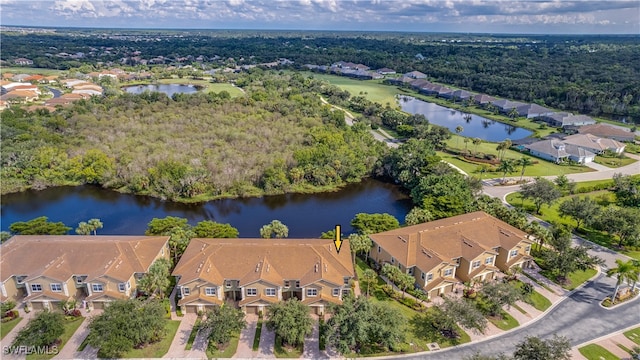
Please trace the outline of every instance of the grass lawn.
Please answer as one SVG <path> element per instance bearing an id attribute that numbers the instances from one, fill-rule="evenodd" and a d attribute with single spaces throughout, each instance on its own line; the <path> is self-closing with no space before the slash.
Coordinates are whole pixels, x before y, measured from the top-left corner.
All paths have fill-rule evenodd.
<path id="1" fill-rule="evenodd" d="M 518 326 L 520 326 L 519 325 L 518 321 L 506 312 L 502 310 L 501 317 L 503 318 L 489 317 L 488 316 L 488 320 L 493 324 L 500 329 L 505 331 L 508 330 L 512 329 Z"/>
<path id="2" fill-rule="evenodd" d="M 4 67 L 3 65 L 1 73 L 23 74 L 39 74 L 47 76 L 54 75 L 59 75 L 66 71 L 61 70 L 51 69 L 38 68 L 20 67 Z"/>
<path id="3" fill-rule="evenodd" d="M 638 345 L 640 345 L 640 327 L 625 331 L 624 334 L 628 339 L 629 339 Z"/>
<path id="4" fill-rule="evenodd" d="M 187 342 L 185 346 L 185 350 L 191 350 L 196 337 L 198 333 L 198 327 L 201 322 L 201 318 L 198 317 L 195 322 Z"/>
<path id="5" fill-rule="evenodd" d="M 256 328 L 255 334 L 252 347 L 252 350 L 255 351 L 259 350 L 259 346 L 261 334 L 261 332 L 263 324 L 263 319 L 259 318 Z"/>
<path id="6" fill-rule="evenodd" d="M 633 163 L 637 161 L 636 160 L 631 158 L 626 157 L 624 158 L 615 158 L 617 157 L 610 158 L 606 158 L 602 156 L 596 156 L 594 160 L 595 163 L 611 168 L 616 168 L 628 165 Z"/>
<path id="7" fill-rule="evenodd" d="M 159 79 L 157 82 L 161 84 L 184 84 L 199 85 L 204 87 L 203 93 L 226 91 L 233 97 L 242 96 L 243 92 L 238 88 L 228 83 L 212 83 L 208 80 L 197 80 L 185 78 L 182 79 L 178 78 L 171 79 Z M 150 81 L 135 81 L 134 84 L 150 84 Z M 123 86 L 131 86 L 131 84 L 122 83 Z"/>
<path id="8" fill-rule="evenodd" d="M 20 316 L 9 321 L 0 323 L 0 339 L 4 338 L 22 319 Z"/>
<path id="9" fill-rule="evenodd" d="M 344 90 L 347 90 L 353 96 L 359 96 L 362 91 L 364 97 L 371 101 L 382 104 L 383 106 L 389 103 L 391 107 L 399 108 L 395 97 L 400 92 L 396 87 L 383 84 L 377 80 L 359 80 L 342 76 L 307 72 L 307 74 L 314 77 L 312 78 L 323 80 Z"/>
<path id="10" fill-rule="evenodd" d="M 276 358 L 300 358 L 303 353 L 303 344 L 298 345 L 297 347 L 293 347 L 283 346 L 282 338 L 276 335 L 274 350 L 274 354 Z"/>
<path id="11" fill-rule="evenodd" d="M 540 311 L 544 311 L 552 305 L 550 301 L 545 297 L 538 292 L 534 290 L 525 300 L 525 302 L 531 305 L 536 309 Z M 522 281 L 517 281 L 515 286 L 520 289 L 521 289 L 524 284 Z"/>
<path id="12" fill-rule="evenodd" d="M 423 351 L 429 351 L 428 344 L 433 342 L 437 342 L 441 348 L 464 343 L 471 341 L 470 337 L 461 329 L 457 329 L 461 336 L 455 343 L 449 340 L 436 339 L 435 334 L 430 334 L 423 331 L 426 326 L 419 320 L 423 318 L 423 314 L 412 309 L 387 296 L 380 287 L 386 283 L 379 277 L 375 289 L 372 289 L 370 299 L 375 302 L 385 302 L 389 307 L 397 309 L 405 318 L 407 322 L 407 326 L 405 330 L 405 342 L 399 345 L 400 351 L 408 353 Z M 360 279 L 365 270 L 369 268 L 364 261 L 356 257 L 356 271 Z M 383 352 L 385 353 L 366 354 L 366 356 L 378 356 L 396 354 L 392 352 Z M 350 354 L 355 356 L 357 354 Z"/>
<path id="13" fill-rule="evenodd" d="M 590 344 L 585 346 L 578 349 L 580 353 L 589 360 L 619 360 L 619 358 L 604 348 L 598 345 L 594 344 Z"/>
<path id="14" fill-rule="evenodd" d="M 215 358 L 230 358 L 234 355 L 237 350 L 239 339 L 239 333 L 238 335 L 233 336 L 230 341 L 228 345 L 222 350 L 212 350 L 208 347 L 206 353 L 208 359 Z"/>
<path id="15" fill-rule="evenodd" d="M 86 319 L 85 317 L 78 317 L 71 320 L 64 320 L 64 334 L 60 337 L 61 343 L 57 346 L 60 351 L 80 326 Z M 49 359 L 53 358 L 57 354 L 32 354 L 25 357 L 30 360 L 42 360 Z"/>
<path id="16" fill-rule="evenodd" d="M 140 349 L 133 349 L 124 354 L 123 358 L 160 358 L 164 356 L 168 351 L 172 341 L 175 336 L 181 321 L 175 320 L 167 320 L 165 327 L 166 335 L 162 340 L 156 343 L 152 344 Z"/>
<path id="17" fill-rule="evenodd" d="M 573 272 L 568 275 L 568 284 L 560 284 L 564 289 L 568 290 L 572 290 L 579 286 L 597 274 L 597 270 L 593 269 L 589 269 L 585 271 L 579 271 Z M 540 273 L 544 276 L 555 282 L 556 282 L 556 278 L 547 271 L 543 269 Z"/>

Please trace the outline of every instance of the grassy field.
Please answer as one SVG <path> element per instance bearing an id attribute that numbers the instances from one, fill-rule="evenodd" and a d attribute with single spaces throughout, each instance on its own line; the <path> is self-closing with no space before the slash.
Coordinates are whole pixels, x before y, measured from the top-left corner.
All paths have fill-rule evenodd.
<path id="1" fill-rule="evenodd" d="M 519 325 L 518 321 L 506 312 L 502 310 L 501 318 L 489 317 L 488 320 L 498 328 L 504 331 L 506 331 L 514 328 L 518 326 L 520 326 Z"/>
<path id="2" fill-rule="evenodd" d="M 236 97 L 244 95 L 242 90 L 228 83 L 212 83 L 208 80 L 197 80 L 182 78 L 184 79 L 176 78 L 171 79 L 159 79 L 156 83 L 163 84 L 174 84 L 197 85 L 204 87 L 203 93 L 226 91 L 230 94 L 231 97 Z M 124 86 L 140 85 L 151 84 L 151 81 L 136 81 L 132 82 L 123 82 L 119 85 Z"/>
<path id="3" fill-rule="evenodd" d="M 232 337 L 229 343 L 222 351 L 218 350 L 211 351 L 208 347 L 206 353 L 208 359 L 223 358 L 230 358 L 234 355 L 237 350 L 239 339 L 239 335 L 237 335 Z"/>
<path id="4" fill-rule="evenodd" d="M 385 105 L 388 103 L 392 107 L 399 108 L 395 97 L 400 92 L 395 87 L 383 84 L 378 80 L 359 80 L 341 76 L 308 72 L 309 76 L 312 76 L 316 79 L 324 80 L 344 90 L 347 90 L 353 96 L 359 96 L 360 94 L 369 100 L 375 102 Z"/>
<path id="5" fill-rule="evenodd" d="M 538 292 L 534 290 L 533 292 L 529 294 L 528 298 L 525 299 L 525 302 L 531 305 L 536 309 L 540 311 L 544 311 L 552 305 L 550 300 L 549 300 Z M 520 281 L 516 282 L 516 286 L 520 289 L 523 287 L 524 283 Z"/>
<path id="6" fill-rule="evenodd" d="M 3 66 L 0 72 L 1 73 L 24 74 L 40 74 L 46 76 L 55 75 L 59 75 L 67 71 L 62 70 L 48 69 L 39 68 L 19 67 L 5 67 Z"/>
<path id="7" fill-rule="evenodd" d="M 294 348 L 288 347 L 283 347 L 282 340 L 279 336 L 276 336 L 274 347 L 274 354 L 276 358 L 300 358 L 303 353 L 303 343 Z"/>
<path id="8" fill-rule="evenodd" d="M 618 360 L 620 359 L 604 348 L 596 344 L 590 344 L 585 346 L 578 349 L 580 353 L 589 360 Z"/>
<path id="9" fill-rule="evenodd" d="M 71 320 L 65 320 L 63 326 L 64 324 L 64 332 L 60 339 L 60 344 L 58 345 L 58 349 L 61 350 L 80 326 L 86 318 L 82 317 L 78 317 Z M 29 360 L 44 360 L 53 358 L 57 354 L 32 354 L 25 357 Z"/>
<path id="10" fill-rule="evenodd" d="M 596 156 L 594 162 L 601 165 L 611 168 L 617 168 L 625 166 L 636 162 L 636 160 L 627 157 L 623 158 L 608 158 L 600 156 Z"/>
<path id="11" fill-rule="evenodd" d="M 20 316 L 9 321 L 0 323 L 0 339 L 4 338 L 22 319 Z"/>
<path id="12" fill-rule="evenodd" d="M 160 358 L 164 356 L 168 351 L 172 341 L 175 336 L 181 321 L 175 320 L 167 320 L 165 327 L 166 335 L 162 340 L 156 343 L 152 344 L 140 349 L 133 349 L 124 354 L 123 358 Z"/>
<path id="13" fill-rule="evenodd" d="M 625 331 L 624 334 L 628 339 L 629 339 L 635 343 L 640 346 L 640 327 Z"/>

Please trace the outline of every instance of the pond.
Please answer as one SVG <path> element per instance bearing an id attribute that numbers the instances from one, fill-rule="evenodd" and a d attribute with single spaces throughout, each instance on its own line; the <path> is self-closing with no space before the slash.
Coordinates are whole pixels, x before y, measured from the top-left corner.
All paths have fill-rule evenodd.
<path id="1" fill-rule="evenodd" d="M 525 138 L 533 134 L 531 131 L 510 125 L 498 122 L 473 114 L 468 114 L 455 110 L 407 96 L 403 96 L 398 100 L 402 110 L 412 114 L 422 114 L 428 119 L 430 123 L 442 126 L 447 128 L 454 134 L 457 126 L 462 126 L 464 130 L 459 135 L 472 138 L 476 137 L 484 140 L 494 142 L 500 142 L 506 139 L 515 140 Z"/>
<path id="2" fill-rule="evenodd" d="M 134 94 L 140 94 L 145 91 L 158 92 L 166 93 L 165 94 L 170 97 L 176 93 L 194 93 L 198 91 L 196 87 L 192 85 L 176 84 L 152 84 L 148 85 L 140 85 L 124 87 L 123 90 L 126 92 Z"/>
<path id="3" fill-rule="evenodd" d="M 224 199 L 195 204 L 186 204 L 160 200 L 155 198 L 126 194 L 91 186 L 49 188 L 41 191 L 28 191 L 2 196 L 1 219 L 1 229 L 7 231 L 11 223 L 25 221 L 41 216 L 47 216 L 50 221 L 60 221 L 73 228 L 80 222 L 93 218 L 101 219 L 105 227 L 97 232 L 103 235 L 130 235 L 143 234 L 149 221 L 154 217 L 161 218 L 168 216 L 185 217 L 193 225 L 202 220 L 211 220 L 222 223 L 229 223 L 238 229 L 240 237 L 259 237 L 259 228 L 275 219 L 279 220 L 289 227 L 289 237 L 304 238 L 316 237 L 340 224 L 345 235 L 354 232 L 349 222 L 358 213 L 388 213 L 396 217 L 401 223 L 412 206 L 410 199 L 396 185 L 369 179 L 349 185 L 338 191 L 314 194 L 289 194 L 258 198 Z"/>

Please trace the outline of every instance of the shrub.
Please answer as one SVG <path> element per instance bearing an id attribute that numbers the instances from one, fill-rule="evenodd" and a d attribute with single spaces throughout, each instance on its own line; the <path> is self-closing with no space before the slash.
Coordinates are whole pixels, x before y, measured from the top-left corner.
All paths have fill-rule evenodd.
<path id="1" fill-rule="evenodd" d="M 18 311 L 16 310 L 9 310 L 2 314 L 2 322 L 5 322 L 10 321 L 18 317 L 19 315 Z"/>
<path id="2" fill-rule="evenodd" d="M 1 304 L 0 305 L 0 311 L 3 315 L 4 314 L 10 310 L 13 310 L 11 309 L 15 308 L 16 304 L 15 302 L 10 300 Z"/>

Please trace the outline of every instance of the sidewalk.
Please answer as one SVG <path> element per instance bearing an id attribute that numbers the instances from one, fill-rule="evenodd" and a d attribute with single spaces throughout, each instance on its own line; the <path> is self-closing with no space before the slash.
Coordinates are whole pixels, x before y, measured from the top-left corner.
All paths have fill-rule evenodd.
<path id="1" fill-rule="evenodd" d="M 632 350 L 639 346 L 639 345 L 625 336 L 624 332 L 633 329 L 639 329 L 635 333 L 640 334 L 640 323 L 630 328 L 622 330 L 598 339 L 585 343 L 574 346 L 571 350 L 572 359 L 586 359 L 579 351 L 579 349 L 590 344 L 595 344 L 600 346 L 621 359 L 631 359 L 631 355 L 618 345 L 621 345 L 630 350 Z"/>

